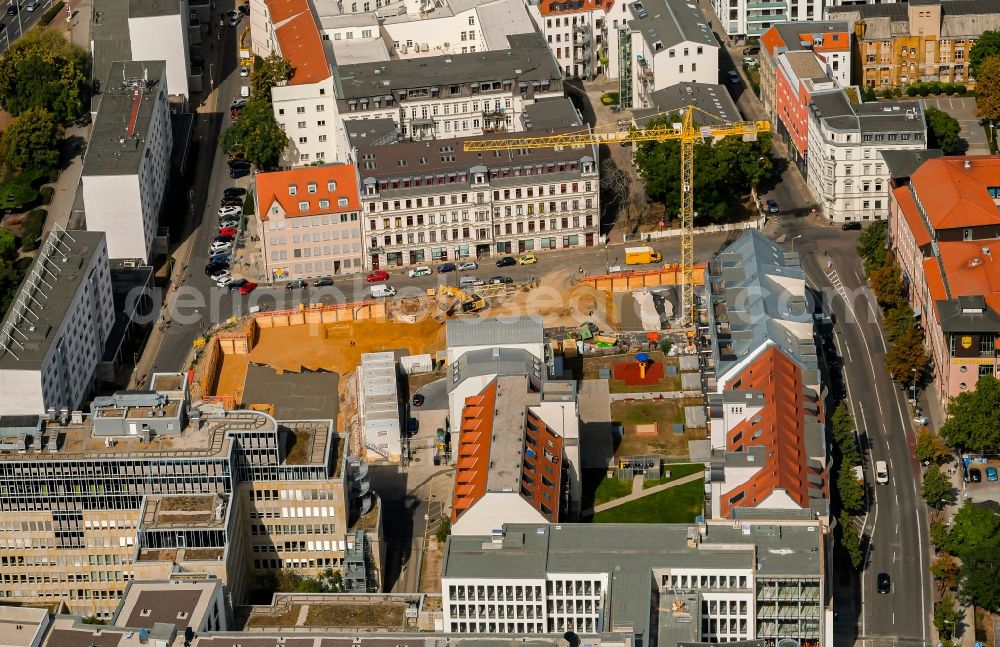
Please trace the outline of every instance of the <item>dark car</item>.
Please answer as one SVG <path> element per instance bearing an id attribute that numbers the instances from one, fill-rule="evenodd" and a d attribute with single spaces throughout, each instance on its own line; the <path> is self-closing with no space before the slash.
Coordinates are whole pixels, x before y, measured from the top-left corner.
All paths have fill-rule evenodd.
<path id="1" fill-rule="evenodd" d="M 505 256 L 500 258 L 496 262 L 496 267 L 504 267 L 517 265 L 517 259 L 511 256 Z"/>
<path id="2" fill-rule="evenodd" d="M 220 206 L 230 206 L 243 207 L 243 199 L 236 197 L 223 197 L 220 202 Z"/>
<path id="3" fill-rule="evenodd" d="M 504 276 L 496 276 L 489 279 L 488 284 L 512 284 L 514 280 L 510 277 Z"/>
<path id="4" fill-rule="evenodd" d="M 230 109 L 240 109 L 245 107 L 248 103 L 248 99 L 244 98 L 235 98 L 231 103 Z"/>
<path id="5" fill-rule="evenodd" d="M 316 287 L 332 286 L 335 283 L 331 277 L 325 277 L 316 280 L 313 284 Z"/>
<path id="6" fill-rule="evenodd" d="M 423 394 L 417 394 L 414 395 L 412 399 L 412 403 L 414 407 L 420 407 L 425 403 L 425 398 Z"/>
<path id="7" fill-rule="evenodd" d="M 760 48 L 756 46 L 752 46 L 745 49 L 744 51 L 744 55 L 749 56 L 754 56 L 760 54 Z"/>
<path id="8" fill-rule="evenodd" d="M 248 175 L 251 169 L 251 165 L 247 162 L 240 160 L 229 163 L 230 178 L 235 179 Z"/>
<path id="9" fill-rule="evenodd" d="M 7 6 L 6 14 L 10 16 L 15 16 L 18 12 L 18 8 L 16 4 L 11 4 Z"/>
<path id="10" fill-rule="evenodd" d="M 775 214 L 779 213 L 779 207 L 776 201 L 772 199 L 768 199 L 766 202 L 767 206 L 767 209 L 769 213 Z"/>
<path id="11" fill-rule="evenodd" d="M 416 418 L 409 418 L 407 422 L 407 434 L 410 438 L 417 434 L 419 424 Z"/>
<path id="12" fill-rule="evenodd" d="M 216 263 L 222 263 L 227 264 L 231 261 L 232 257 L 230 253 L 218 253 L 220 254 L 215 254 L 210 257 L 208 262 L 211 264 Z"/>
<path id="13" fill-rule="evenodd" d="M 980 483 L 982 480 L 982 475 L 981 471 L 977 468 L 970 468 L 968 471 L 968 480 L 973 483 Z"/>
<path id="14" fill-rule="evenodd" d="M 213 263 L 210 263 L 205 266 L 205 273 L 208 277 L 218 272 L 229 268 L 229 264 L 222 262 L 217 262 Z"/>
<path id="15" fill-rule="evenodd" d="M 457 267 L 455 263 L 445 263 L 438 265 L 437 270 L 438 273 L 448 273 L 456 271 Z"/>
<path id="16" fill-rule="evenodd" d="M 862 226 L 861 222 L 853 221 L 851 222 L 846 222 L 842 225 L 841 229 L 845 231 L 857 230 L 861 230 Z"/>
<path id="17" fill-rule="evenodd" d="M 242 278 L 236 279 L 227 284 L 227 290 L 231 293 L 248 284 L 249 282 L 247 279 Z"/>
<path id="18" fill-rule="evenodd" d="M 891 592 L 891 581 L 888 573 L 883 572 L 878 574 L 877 579 L 877 592 L 880 594 L 887 594 Z"/>
<path id="19" fill-rule="evenodd" d="M 306 281 L 299 279 L 294 280 L 290 281 L 286 284 L 286 290 L 303 289 L 307 289 L 308 285 Z"/>
<path id="20" fill-rule="evenodd" d="M 238 6 L 237 8 L 239 12 L 245 14 L 243 15 L 249 16 L 250 14 L 250 7 L 249 3 L 245 3 Z"/>
<path id="21" fill-rule="evenodd" d="M 241 198 L 246 195 L 247 192 L 246 189 L 238 187 L 232 187 L 224 189 L 224 198 Z"/>

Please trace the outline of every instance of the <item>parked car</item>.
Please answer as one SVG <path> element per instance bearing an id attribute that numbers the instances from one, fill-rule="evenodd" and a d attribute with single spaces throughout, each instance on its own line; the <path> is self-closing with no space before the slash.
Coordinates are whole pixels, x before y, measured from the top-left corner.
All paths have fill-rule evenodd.
<path id="1" fill-rule="evenodd" d="M 285 287 L 286 290 L 307 289 L 308 285 L 307 282 L 301 279 L 296 279 L 288 282 Z"/>
<path id="2" fill-rule="evenodd" d="M 245 3 L 238 6 L 237 8 L 239 12 L 247 16 L 251 15 L 250 14 L 250 7 L 249 3 Z"/>
<path id="3" fill-rule="evenodd" d="M 209 264 L 217 263 L 221 263 L 227 266 L 230 262 L 232 258 L 231 254 L 225 253 L 211 255 L 209 259 Z"/>
<path id="4" fill-rule="evenodd" d="M 506 256 L 499 258 L 496 262 L 496 267 L 504 267 L 517 265 L 517 261 L 514 257 L 510 256 Z"/>
<path id="5" fill-rule="evenodd" d="M 15 16 L 18 12 L 18 6 L 15 4 L 9 4 L 6 11 L 7 15 L 11 16 Z"/>
<path id="6" fill-rule="evenodd" d="M 230 10 L 225 14 L 229 26 L 233 27 L 237 26 L 242 18 L 242 14 L 239 12 L 234 10 Z"/>
<path id="7" fill-rule="evenodd" d="M 458 264 L 458 271 L 467 271 L 474 270 L 478 269 L 478 263 L 473 261 L 466 261 Z"/>
<path id="8" fill-rule="evenodd" d="M 250 90 L 249 86 L 243 84 L 240 88 L 240 97 L 247 98 L 250 96 Z"/>
<path id="9" fill-rule="evenodd" d="M 247 192 L 246 189 L 238 187 L 229 187 L 224 190 L 224 197 L 229 198 L 241 198 L 245 196 Z"/>
<path id="10" fill-rule="evenodd" d="M 242 207 L 243 203 L 243 199 L 236 197 L 223 197 L 220 201 L 220 206 L 231 206 Z"/>
<path id="11" fill-rule="evenodd" d="M 419 426 L 418 420 L 415 418 L 409 418 L 407 422 L 407 426 L 406 430 L 409 437 L 413 437 L 417 434 Z"/>
<path id="12" fill-rule="evenodd" d="M 238 228 L 240 223 L 239 219 L 229 218 L 221 218 L 219 224 L 220 227 L 225 227 Z"/>
<path id="13" fill-rule="evenodd" d="M 464 288 L 469 287 L 474 287 L 479 286 L 485 284 L 482 280 L 474 276 L 463 276 L 459 281 L 459 285 Z"/>
<path id="14" fill-rule="evenodd" d="M 755 56 L 760 54 L 760 48 L 757 46 L 748 47 L 744 50 L 744 54 L 748 56 Z"/>
<path id="15" fill-rule="evenodd" d="M 213 254 L 224 252 L 230 252 L 232 249 L 232 244 L 229 242 L 221 242 L 217 241 L 213 242 L 210 248 L 210 253 Z"/>
<path id="16" fill-rule="evenodd" d="M 233 109 L 243 109 L 248 103 L 248 99 L 239 97 L 232 100 L 230 108 Z M 226 189 L 227 192 L 232 189 Z M 242 192 L 245 193 L 245 190 Z"/>
<path id="17" fill-rule="evenodd" d="M 234 237 L 237 235 L 238 231 L 235 227 L 221 227 L 219 231 L 219 237 Z"/>
<path id="18" fill-rule="evenodd" d="M 221 217 L 228 217 L 226 216 L 238 217 L 242 215 L 242 209 L 238 207 L 232 206 L 219 207 L 218 214 Z"/>
<path id="19" fill-rule="evenodd" d="M 333 278 L 329 277 L 324 277 L 314 281 L 313 285 L 316 287 L 332 286 L 334 283 Z"/>
<path id="20" fill-rule="evenodd" d="M 230 162 L 229 166 L 231 179 L 236 179 L 250 173 L 251 167 L 250 163 L 242 160 L 238 160 Z"/>
<path id="21" fill-rule="evenodd" d="M 205 267 L 205 275 L 210 276 L 224 270 L 228 269 L 229 265 L 230 264 L 223 262 L 209 262 Z"/>
<path id="22" fill-rule="evenodd" d="M 236 280 L 231 276 L 225 276 L 216 281 L 216 285 L 220 288 L 227 288 L 229 284 Z"/>
<path id="23" fill-rule="evenodd" d="M 33 12 L 37 10 L 40 5 L 41 4 L 39 0 L 29 0 L 24 9 L 29 12 Z"/>
<path id="24" fill-rule="evenodd" d="M 428 267 L 424 266 L 421 266 L 410 269 L 407 273 L 408 277 L 413 278 L 432 275 L 432 270 Z"/>
<path id="25" fill-rule="evenodd" d="M 489 284 L 512 284 L 514 280 L 510 277 L 506 276 L 496 276 L 489 279 Z"/>
<path id="26" fill-rule="evenodd" d="M 249 68 L 246 66 L 240 66 L 239 73 L 240 77 L 248 77 L 249 75 Z"/>
<path id="27" fill-rule="evenodd" d="M 366 282 L 376 282 L 385 281 L 389 279 L 389 273 L 383 270 L 375 270 L 366 275 Z"/>
<path id="28" fill-rule="evenodd" d="M 847 222 L 843 223 L 841 229 L 845 231 L 858 230 L 862 230 L 862 223 L 857 221 Z"/>
<path id="29" fill-rule="evenodd" d="M 240 278 L 232 281 L 226 286 L 230 293 L 238 289 L 249 282 L 246 278 Z"/>
<path id="30" fill-rule="evenodd" d="M 457 270 L 456 264 L 452 263 L 443 263 L 437 266 L 437 273 L 448 273 L 453 272 Z"/>
<path id="31" fill-rule="evenodd" d="M 518 264 L 522 265 L 537 264 L 537 258 L 531 253 L 520 256 L 517 260 Z"/>
<path id="32" fill-rule="evenodd" d="M 727 72 L 727 78 L 729 82 L 736 84 L 740 83 L 740 77 L 738 73 L 732 70 Z"/>
<path id="33" fill-rule="evenodd" d="M 250 294 L 254 290 L 255 290 L 258 285 L 256 282 L 249 281 L 243 285 L 239 289 L 240 295 L 246 295 Z"/>
<path id="34" fill-rule="evenodd" d="M 773 214 L 777 214 L 780 210 L 777 202 L 772 199 L 768 199 L 766 202 L 768 212 Z"/>
<path id="35" fill-rule="evenodd" d="M 986 476 L 988 481 L 996 481 L 1000 480 L 1000 476 L 996 467 L 986 467 Z"/>
<path id="36" fill-rule="evenodd" d="M 216 236 L 213 242 L 232 243 L 234 239 L 234 236 L 228 235 L 223 235 L 219 234 L 221 235 Z"/>
<path id="37" fill-rule="evenodd" d="M 888 573 L 883 572 L 878 574 L 877 579 L 877 590 L 879 594 L 889 594 L 891 591 L 891 581 Z"/>
<path id="38" fill-rule="evenodd" d="M 976 483 L 980 483 L 982 480 L 982 475 L 981 471 L 977 468 L 972 467 L 968 471 L 968 478 L 969 482 Z"/>
<path id="39" fill-rule="evenodd" d="M 420 407 L 425 403 L 425 398 L 423 394 L 417 393 L 412 397 L 412 403 L 414 407 Z"/>

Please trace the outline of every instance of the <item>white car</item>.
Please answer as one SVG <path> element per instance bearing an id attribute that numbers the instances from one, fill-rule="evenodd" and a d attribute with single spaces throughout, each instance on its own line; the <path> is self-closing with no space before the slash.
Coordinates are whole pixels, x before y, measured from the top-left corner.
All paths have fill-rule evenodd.
<path id="1" fill-rule="evenodd" d="M 232 276 L 227 276 L 229 275 L 223 277 L 216 281 L 216 285 L 220 288 L 225 288 L 236 279 Z"/>
<path id="2" fill-rule="evenodd" d="M 210 254 L 213 255 L 224 252 L 229 252 L 232 248 L 232 243 L 227 242 L 216 241 L 218 242 L 213 242 L 210 248 Z"/>
<path id="3" fill-rule="evenodd" d="M 227 277 L 231 276 L 229 270 L 221 270 L 211 275 L 211 279 L 217 282 Z"/>
<path id="4" fill-rule="evenodd" d="M 218 214 L 220 218 L 232 217 L 239 218 L 242 214 L 242 209 L 238 207 L 232 206 L 227 206 L 219 208 Z"/>
<path id="5" fill-rule="evenodd" d="M 459 271 L 463 271 L 474 270 L 478 269 L 478 264 L 473 261 L 465 261 L 467 262 L 462 262 L 458 264 L 457 268 Z"/>
<path id="6" fill-rule="evenodd" d="M 29 12 L 33 12 L 37 10 L 40 5 L 41 4 L 39 0 L 29 0 L 24 9 Z"/>
<path id="7" fill-rule="evenodd" d="M 235 10 L 231 10 L 226 13 L 226 15 L 229 26 L 234 27 L 238 25 L 242 17 L 241 13 Z"/>
<path id="8" fill-rule="evenodd" d="M 250 91 L 249 86 L 245 85 L 242 85 L 240 89 L 240 97 L 244 98 L 248 98 L 250 95 Z"/>
<path id="9" fill-rule="evenodd" d="M 248 77 L 249 75 L 249 68 L 246 66 L 240 66 L 240 77 Z"/>
<path id="10" fill-rule="evenodd" d="M 421 266 L 410 269 L 407 273 L 408 277 L 413 278 L 417 277 L 428 276 L 432 274 L 432 270 L 428 267 L 424 266 Z"/>

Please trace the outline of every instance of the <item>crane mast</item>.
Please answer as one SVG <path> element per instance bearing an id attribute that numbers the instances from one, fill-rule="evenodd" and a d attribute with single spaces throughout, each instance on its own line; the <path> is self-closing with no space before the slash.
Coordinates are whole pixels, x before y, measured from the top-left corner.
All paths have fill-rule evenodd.
<path id="1" fill-rule="evenodd" d="M 549 148 L 582 147 L 586 145 L 652 141 L 660 142 L 678 140 L 681 147 L 681 193 L 680 216 L 682 228 L 681 245 L 681 273 L 682 277 L 680 317 L 683 326 L 690 327 L 696 323 L 693 268 L 694 264 L 694 145 L 697 140 L 738 135 L 747 138 L 754 138 L 757 134 L 770 131 L 770 123 L 766 121 L 747 121 L 731 123 L 689 104 L 683 110 L 681 123 L 677 125 L 662 125 L 626 131 L 591 131 L 544 136 L 494 138 L 465 141 L 464 151 L 505 151 L 536 148 Z M 716 121 L 717 125 L 695 125 L 695 112 L 701 113 Z"/>

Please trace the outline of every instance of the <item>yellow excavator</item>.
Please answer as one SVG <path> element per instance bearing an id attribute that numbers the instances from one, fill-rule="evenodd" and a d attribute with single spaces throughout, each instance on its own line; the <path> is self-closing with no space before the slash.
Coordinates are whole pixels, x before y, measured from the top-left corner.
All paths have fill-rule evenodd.
<path id="1" fill-rule="evenodd" d="M 445 314 L 450 316 L 459 312 L 466 314 L 478 312 L 486 307 L 486 301 L 482 296 L 474 294 L 469 294 L 457 287 L 445 285 L 439 285 L 437 291 L 437 295 L 438 308 Z"/>

